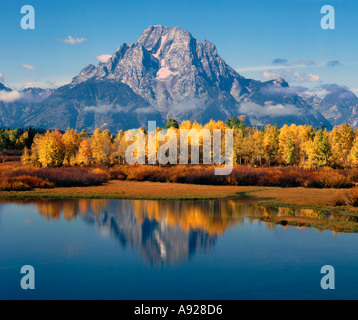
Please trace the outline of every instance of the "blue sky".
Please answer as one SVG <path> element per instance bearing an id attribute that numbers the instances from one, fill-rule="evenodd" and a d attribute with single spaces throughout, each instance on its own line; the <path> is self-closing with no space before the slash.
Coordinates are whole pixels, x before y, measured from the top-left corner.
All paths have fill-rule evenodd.
<path id="1" fill-rule="evenodd" d="M 124 42 L 129 43 L 136 42 L 140 34 L 150 25 L 178 26 L 191 32 L 194 37 L 202 41 L 206 39 L 214 43 L 223 59 L 245 77 L 264 80 L 278 76 L 282 76 L 288 80 L 292 86 L 318 87 L 326 83 L 335 83 L 346 86 L 358 92 L 358 43 L 357 39 L 358 21 L 358 0 L 233 0 L 188 0 L 174 1 L 153 0 L 149 1 L 137 0 L 126 1 L 116 0 L 65 0 L 61 1 L 45 0 L 0 0 L 0 80 L 10 87 L 20 88 L 30 84 L 43 87 L 53 87 L 68 83 L 82 68 L 91 63 L 97 64 L 96 56 L 112 54 Z M 20 8 L 26 4 L 34 6 L 36 15 L 36 30 L 23 30 L 20 26 L 21 15 Z M 334 6 L 336 14 L 336 30 L 323 30 L 320 26 L 322 15 L 320 11 L 322 6 L 328 4 Z M 78 42 L 74 44 L 64 42 L 70 36 Z"/>

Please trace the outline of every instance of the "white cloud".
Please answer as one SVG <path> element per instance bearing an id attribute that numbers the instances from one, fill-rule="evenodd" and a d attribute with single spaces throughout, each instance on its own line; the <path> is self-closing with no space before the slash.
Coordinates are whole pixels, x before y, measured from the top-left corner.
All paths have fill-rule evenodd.
<path id="1" fill-rule="evenodd" d="M 261 88 L 260 91 L 262 94 L 267 95 L 277 96 L 278 95 L 285 95 L 290 96 L 306 92 L 308 89 L 305 87 L 298 86 L 286 87 L 282 87 L 271 85 L 270 86 L 266 86 Z"/>
<path id="2" fill-rule="evenodd" d="M 4 82 L 5 80 L 4 76 L 0 73 L 0 82 Z"/>
<path id="3" fill-rule="evenodd" d="M 239 112 L 248 116 L 252 117 L 275 116 L 299 115 L 302 113 L 302 110 L 293 105 L 289 104 L 285 105 L 279 104 L 274 105 L 269 103 L 264 104 L 266 105 L 261 105 L 251 102 L 247 102 L 245 103 L 241 103 L 239 107 Z"/>
<path id="4" fill-rule="evenodd" d="M 21 98 L 22 98 L 22 94 L 19 92 L 15 90 L 11 91 L 1 91 L 0 94 L 0 101 L 9 103 L 17 100 Z"/>
<path id="5" fill-rule="evenodd" d="M 32 82 L 26 82 L 24 85 L 24 89 L 29 88 L 34 88 L 39 86 Z"/>
<path id="6" fill-rule="evenodd" d="M 29 70 L 33 70 L 32 71 L 36 69 L 33 67 L 33 66 L 25 64 L 23 64 L 22 67 Z"/>
<path id="7" fill-rule="evenodd" d="M 172 117 L 175 117 L 175 114 L 181 113 L 185 113 L 185 112 L 202 108 L 203 104 L 203 102 L 201 99 L 197 98 L 187 98 L 183 100 L 170 106 L 169 116 L 172 112 L 173 113 Z"/>
<path id="8" fill-rule="evenodd" d="M 264 79 L 271 79 L 284 78 L 286 81 L 291 82 L 321 82 L 320 76 L 316 74 L 305 73 L 301 73 L 297 71 L 294 71 L 287 69 L 283 70 L 281 70 L 277 72 L 265 71 L 261 74 Z"/>
<path id="9" fill-rule="evenodd" d="M 69 34 L 68 38 L 64 39 L 63 40 L 64 43 L 73 45 L 75 44 L 79 44 L 87 40 L 86 38 L 75 38 L 70 35 Z"/>
<path id="10" fill-rule="evenodd" d="M 295 78 L 294 82 L 321 82 L 320 76 L 316 74 L 304 73 L 300 73 L 297 71 L 293 72 L 293 74 Z"/>
<path id="11" fill-rule="evenodd" d="M 237 72 L 245 72 L 256 71 L 275 70 L 279 70 L 285 68 L 285 69 L 300 68 L 305 68 L 314 66 L 318 65 L 314 61 L 310 60 L 300 60 L 289 63 L 287 59 L 276 58 L 272 63 L 274 65 L 268 66 L 258 66 L 243 68 L 236 69 Z"/>
<path id="12" fill-rule="evenodd" d="M 96 56 L 96 59 L 101 62 L 106 62 L 113 56 L 104 54 L 102 55 Z"/>
<path id="13" fill-rule="evenodd" d="M 135 110 L 133 110 L 137 113 L 142 114 L 149 114 L 154 113 L 157 111 L 152 107 L 141 107 L 143 108 L 138 108 Z"/>
<path id="14" fill-rule="evenodd" d="M 270 69 L 270 70 L 281 69 L 282 69 L 282 66 L 280 65 L 276 65 L 278 66 L 258 66 L 243 68 L 235 69 L 235 71 L 240 72 L 238 73 L 243 72 L 258 71 L 262 71 Z"/>
<path id="15" fill-rule="evenodd" d="M 280 73 L 276 73 L 269 71 L 264 71 L 262 75 L 263 78 L 266 79 L 275 79 L 280 78 Z"/>
<path id="16" fill-rule="evenodd" d="M 103 113 L 115 112 L 118 113 L 123 112 L 127 112 L 129 111 L 129 107 L 123 107 L 117 104 L 99 104 L 95 106 L 85 106 L 83 110 L 85 111 L 98 113 L 102 114 Z"/>

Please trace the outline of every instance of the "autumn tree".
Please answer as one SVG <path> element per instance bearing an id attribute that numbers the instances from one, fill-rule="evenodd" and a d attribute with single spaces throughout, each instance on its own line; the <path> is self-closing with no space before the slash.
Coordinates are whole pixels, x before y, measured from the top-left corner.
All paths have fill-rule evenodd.
<path id="1" fill-rule="evenodd" d="M 90 143 L 87 141 L 89 140 L 84 140 L 80 142 L 79 149 L 77 153 L 75 162 L 79 165 L 83 165 L 88 166 L 92 161 L 92 153 Z"/>
<path id="2" fill-rule="evenodd" d="M 271 162 L 274 158 L 274 157 L 277 153 L 279 146 L 278 138 L 279 134 L 279 130 L 278 130 L 277 126 L 273 126 L 269 124 L 265 127 L 263 143 L 263 151 L 269 165 L 271 164 Z"/>
<path id="3" fill-rule="evenodd" d="M 315 135 L 312 126 L 309 126 L 306 125 L 302 126 L 298 126 L 298 138 L 297 136 L 298 142 L 298 151 L 297 155 L 299 164 L 304 167 L 309 157 L 309 151 Z"/>
<path id="4" fill-rule="evenodd" d="M 115 162 L 120 163 L 124 163 L 125 153 L 128 144 L 125 140 L 125 135 L 123 131 L 124 130 L 120 130 L 114 140 L 113 145 L 113 151 L 111 155 L 112 161 Z"/>
<path id="5" fill-rule="evenodd" d="M 62 137 L 62 141 L 65 149 L 64 162 L 64 164 L 69 164 L 73 163 L 80 146 L 81 138 L 77 131 L 71 129 L 69 127 Z"/>
<path id="6" fill-rule="evenodd" d="M 350 158 L 352 162 L 353 165 L 357 165 L 358 163 L 358 139 L 357 137 L 354 141 L 352 148 L 350 152 Z"/>
<path id="7" fill-rule="evenodd" d="M 296 153 L 296 146 L 294 141 L 291 135 L 288 135 L 286 138 L 285 144 L 283 150 L 283 159 L 288 165 L 292 165 L 295 163 L 297 154 Z"/>
<path id="8" fill-rule="evenodd" d="M 309 163 L 310 163 L 312 167 L 317 167 L 324 166 L 328 165 L 330 160 L 331 154 L 331 146 L 329 142 L 328 134 L 326 130 L 317 130 L 314 139 L 310 145 L 309 152 Z"/>
<path id="9" fill-rule="evenodd" d="M 352 127 L 348 124 L 345 123 L 340 126 L 335 126 L 332 131 L 330 135 L 332 147 L 332 153 L 334 161 L 339 165 L 343 164 L 347 166 L 348 158 L 349 154 L 350 154 L 355 136 Z"/>
<path id="10" fill-rule="evenodd" d="M 234 156 L 234 163 L 239 164 L 241 165 L 243 161 L 244 153 L 245 148 L 244 141 L 246 135 L 244 130 L 237 130 L 235 127 L 233 130 L 234 138 L 233 142 Z"/>
<path id="11" fill-rule="evenodd" d="M 62 139 L 62 134 L 58 131 L 46 131 L 44 135 L 38 137 L 38 139 L 33 143 L 37 144 L 34 147 L 34 154 L 36 154 L 38 158 L 38 162 L 41 166 L 46 167 L 51 167 L 62 166 L 65 154 L 65 150 L 64 145 Z"/>
<path id="12" fill-rule="evenodd" d="M 31 158 L 30 154 L 29 149 L 25 146 L 23 153 L 21 157 L 21 162 L 23 165 L 27 165 L 31 164 Z"/>
<path id="13" fill-rule="evenodd" d="M 97 164 L 107 164 L 110 157 L 111 152 L 112 148 L 112 136 L 111 136 L 109 131 L 107 130 L 102 131 L 101 129 L 96 129 L 94 133 L 91 138 L 91 145 L 92 155 L 93 161 Z"/>

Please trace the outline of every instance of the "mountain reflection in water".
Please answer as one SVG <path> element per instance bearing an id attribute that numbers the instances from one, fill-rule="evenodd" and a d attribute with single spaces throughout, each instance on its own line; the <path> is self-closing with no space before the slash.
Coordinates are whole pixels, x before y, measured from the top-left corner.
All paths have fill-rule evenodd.
<path id="1" fill-rule="evenodd" d="M 36 207 L 37 212 L 48 221 L 64 218 L 70 223 L 80 219 L 90 225 L 98 225 L 103 232 L 112 234 L 123 247 L 135 247 L 143 258 L 152 265 L 175 264 L 189 260 L 191 256 L 199 252 L 206 252 L 214 247 L 218 238 L 229 228 L 240 226 L 246 221 L 251 223 L 259 217 L 274 215 L 278 216 L 297 215 L 318 218 L 331 218 L 332 215 L 315 210 L 284 208 L 259 207 L 255 201 L 243 200 L 166 201 L 136 200 L 82 199 L 78 200 L 43 200 L 15 201 L 1 200 L 1 203 L 12 202 L 23 204 L 33 203 Z M 267 228 L 276 228 L 275 224 L 266 222 Z"/>

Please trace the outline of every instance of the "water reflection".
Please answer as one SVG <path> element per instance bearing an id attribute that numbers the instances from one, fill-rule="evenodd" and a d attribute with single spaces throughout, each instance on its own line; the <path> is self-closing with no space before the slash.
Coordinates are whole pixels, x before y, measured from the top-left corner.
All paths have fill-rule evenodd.
<path id="1" fill-rule="evenodd" d="M 132 200 L 85 199 L 77 200 L 43 200 L 15 201 L 0 200 L 1 203 L 16 202 L 26 205 L 30 203 L 35 206 L 38 213 L 48 221 L 57 221 L 62 217 L 70 223 L 81 220 L 88 224 L 99 226 L 102 233 L 113 235 L 118 242 L 124 247 L 135 247 L 144 259 L 152 265 L 175 264 L 186 261 L 199 252 L 206 252 L 214 247 L 218 239 L 228 228 L 242 225 L 246 221 L 250 223 L 266 216 L 274 216 L 285 217 L 292 216 L 316 219 L 342 219 L 342 216 L 316 210 L 285 208 L 259 207 L 255 201 L 226 200 L 208 201 L 166 201 Z M 265 222 L 267 228 L 277 228 L 275 223 Z M 350 219 L 348 216 L 343 219 Z"/>
<path id="2" fill-rule="evenodd" d="M 227 229 L 243 223 L 245 218 L 252 222 L 260 211 L 254 202 L 232 200 L 226 201 L 163 201 L 129 200 L 90 199 L 72 200 L 50 200 L 43 199 L 17 202 L 21 204 L 34 204 L 38 213 L 48 221 L 57 221 L 62 217 L 71 223 L 79 219 L 89 224 L 99 225 L 101 232 L 112 234 L 123 247 L 136 247 L 139 253 L 152 265 L 159 265 L 167 263 L 176 264 L 187 260 L 198 252 L 205 252 L 213 248 L 216 243 L 218 236 L 222 235 Z"/>
<path id="3" fill-rule="evenodd" d="M 263 207 L 264 213 L 267 216 L 288 217 L 286 216 L 299 217 L 304 217 L 318 219 L 331 219 L 337 216 L 341 217 L 341 215 L 334 215 L 334 214 L 327 211 L 326 211 L 311 209 L 295 208 L 285 207 Z"/>

